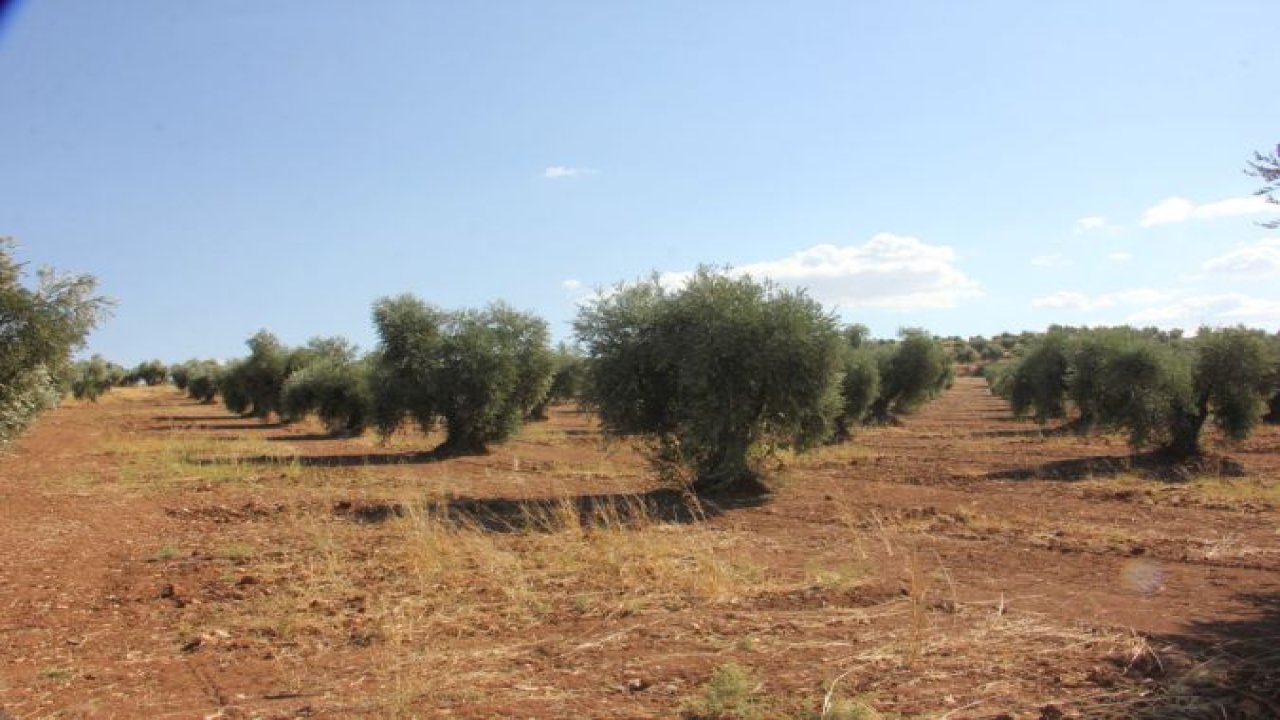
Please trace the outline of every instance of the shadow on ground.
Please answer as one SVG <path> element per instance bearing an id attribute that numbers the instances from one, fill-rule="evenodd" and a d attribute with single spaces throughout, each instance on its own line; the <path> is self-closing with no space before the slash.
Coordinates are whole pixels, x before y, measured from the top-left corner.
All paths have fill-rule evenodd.
<path id="1" fill-rule="evenodd" d="M 1280 717 L 1280 593 L 1245 593 L 1239 597 L 1255 611 L 1253 617 L 1228 620 L 1204 620 L 1193 623 L 1184 634 L 1151 638 L 1156 649 L 1149 659 L 1139 658 L 1125 669 L 1130 675 L 1137 668 L 1143 679 L 1155 684 L 1154 691 L 1137 703 L 1128 716 L 1153 720 L 1157 718 L 1251 720 Z"/>
<path id="2" fill-rule="evenodd" d="M 988 473 L 983 477 L 994 480 L 1053 480 L 1071 482 L 1130 474 L 1137 474 L 1150 479 L 1168 482 L 1183 482 L 1198 476 L 1241 477 L 1246 473 L 1242 464 L 1226 456 L 1210 454 L 1188 459 L 1175 457 L 1163 452 L 1157 451 L 1132 455 L 1114 456 L 1095 456 L 1054 461 L 1031 467 L 1015 468 Z"/>
<path id="3" fill-rule="evenodd" d="M 635 528 L 654 523 L 690 524 L 723 514 L 731 510 L 760 506 L 769 500 L 766 494 L 725 495 L 697 498 L 675 489 L 658 489 L 641 493 L 602 494 L 524 498 L 458 498 L 417 506 L 398 503 L 340 501 L 334 505 L 334 514 L 357 523 L 376 524 L 399 518 L 419 516 L 445 522 L 460 528 L 472 528 L 498 533 L 551 532 L 575 521 L 584 528 L 601 527 Z"/>

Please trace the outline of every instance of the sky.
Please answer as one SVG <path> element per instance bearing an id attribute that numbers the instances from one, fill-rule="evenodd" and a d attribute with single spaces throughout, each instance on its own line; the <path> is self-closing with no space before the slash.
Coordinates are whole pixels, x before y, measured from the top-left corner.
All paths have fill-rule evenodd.
<path id="1" fill-rule="evenodd" d="M 85 348 L 121 363 L 244 355 L 244 339 L 265 328 L 294 345 L 314 336 L 345 336 L 368 350 L 376 344 L 369 311 L 379 297 L 409 292 L 444 308 L 477 307 L 498 299 L 546 318 L 555 339 L 571 339 L 574 314 L 595 292 L 657 272 L 674 281 L 704 263 L 807 290 L 846 322 L 860 322 L 886 338 L 904 326 L 961 336 L 1044 329 L 1048 324 L 1231 325 L 1280 328 L 1280 232 L 1258 225 L 1280 214 L 1252 194 L 1261 183 L 1242 172 L 1255 150 L 1271 151 L 1280 140 L 1279 4 L 1273 0 L 1036 3 L 1017 1 L 594 2 L 510 1 L 163 0 L 29 0 L 0 15 L 0 235 L 15 239 L 19 261 L 95 276 L 117 307 Z"/>

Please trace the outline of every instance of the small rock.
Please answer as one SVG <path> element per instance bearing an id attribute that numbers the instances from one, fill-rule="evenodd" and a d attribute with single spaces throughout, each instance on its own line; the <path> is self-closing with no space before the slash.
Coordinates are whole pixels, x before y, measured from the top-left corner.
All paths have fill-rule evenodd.
<path id="1" fill-rule="evenodd" d="M 239 579 L 236 584 L 241 587 L 258 584 L 259 580 L 255 577 L 251 575 L 245 575 Z"/>
<path id="2" fill-rule="evenodd" d="M 635 677 L 628 679 L 626 686 L 627 690 L 632 693 L 644 691 L 650 687 L 651 683 L 647 679 Z"/>
<path id="3" fill-rule="evenodd" d="M 204 640 L 200 637 L 195 637 L 188 640 L 181 645 L 181 651 L 187 653 L 195 652 L 197 650 L 202 646 Z"/>

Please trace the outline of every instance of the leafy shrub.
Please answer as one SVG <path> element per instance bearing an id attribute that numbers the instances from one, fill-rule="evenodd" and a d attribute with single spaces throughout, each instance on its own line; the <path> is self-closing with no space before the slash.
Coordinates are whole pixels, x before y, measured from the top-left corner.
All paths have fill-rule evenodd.
<path id="1" fill-rule="evenodd" d="M 667 291 L 656 279 L 622 286 L 611 294 L 602 295 L 582 309 L 574 326 L 589 356 L 587 394 L 609 435 L 644 435 L 655 440 L 654 460 L 663 468 L 686 467 L 694 471 L 692 490 L 699 492 L 753 485 L 758 478 L 757 459 L 773 445 L 804 449 L 828 438 L 841 407 L 838 385 L 842 343 L 832 317 L 803 293 L 779 290 L 746 277 L 735 278 L 701 267 L 679 290 Z"/>
<path id="2" fill-rule="evenodd" d="M 699 695 L 687 701 L 682 709 L 682 716 L 688 720 L 762 720 L 767 709 L 754 697 L 761 683 L 751 671 L 734 662 L 729 662 L 717 668 L 702 689 Z"/>
<path id="3" fill-rule="evenodd" d="M 484 452 L 490 443 L 505 440 L 517 431 L 523 418 L 546 394 L 551 381 L 552 361 L 545 321 L 497 302 L 484 310 L 446 312 L 429 306 L 411 295 L 382 299 L 374 306 L 374 318 L 380 341 L 371 372 L 374 420 L 381 434 L 390 434 L 411 417 L 424 431 L 432 427 L 437 417 L 443 419 L 447 435 L 440 451 L 454 453 Z"/>
<path id="4" fill-rule="evenodd" d="M 282 414 L 286 420 L 297 421 L 309 414 L 315 414 L 332 434 L 358 434 L 364 431 L 371 416 L 372 399 L 366 364 L 326 357 L 314 361 L 289 376 L 283 385 Z"/>

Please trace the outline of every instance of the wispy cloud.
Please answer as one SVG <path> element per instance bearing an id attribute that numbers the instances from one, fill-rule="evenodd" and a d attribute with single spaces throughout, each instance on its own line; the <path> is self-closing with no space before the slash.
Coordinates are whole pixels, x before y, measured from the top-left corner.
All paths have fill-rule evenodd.
<path id="1" fill-rule="evenodd" d="M 823 303 L 847 309 L 869 307 L 905 310 L 954 307 L 963 299 L 982 295 L 979 285 L 958 268 L 956 251 L 947 246 L 930 244 L 913 237 L 882 233 L 863 244 L 839 246 L 828 244 L 814 246 L 776 260 L 758 262 L 731 269 L 730 274 L 766 278 L 784 286 L 805 288 L 811 296 Z M 661 279 L 664 284 L 677 285 L 689 277 L 690 273 L 665 273 Z"/>
<path id="2" fill-rule="evenodd" d="M 1244 244 L 1222 255 L 1206 261 L 1202 267 L 1206 272 L 1238 278 L 1265 278 L 1280 275 L 1280 238 L 1267 238 L 1254 243 Z"/>
<path id="3" fill-rule="evenodd" d="M 1100 230 L 1111 227 L 1108 222 L 1107 218 L 1102 216 L 1087 216 L 1076 220 L 1073 227 L 1076 232 L 1082 233 Z"/>
<path id="4" fill-rule="evenodd" d="M 1216 326 L 1237 324 L 1273 326 L 1280 324 L 1280 301 L 1254 297 L 1239 293 L 1226 293 L 1182 297 L 1172 302 L 1143 309 L 1128 316 L 1125 321 L 1137 325 L 1154 325 L 1183 327 L 1190 329 L 1202 325 Z"/>
<path id="5" fill-rule="evenodd" d="M 584 177 L 599 174 L 598 170 L 591 168 L 582 167 L 558 166 L 548 166 L 543 171 L 542 176 L 547 179 L 560 179 Z"/>
<path id="6" fill-rule="evenodd" d="M 567 279 L 561 282 L 561 287 L 566 290 L 573 291 L 577 291 L 583 288 L 582 282 L 576 279 Z"/>
<path id="7" fill-rule="evenodd" d="M 1280 212 L 1280 205 L 1269 203 L 1265 198 L 1257 196 L 1237 197 L 1199 205 L 1186 198 L 1176 196 L 1167 198 L 1144 212 L 1140 225 L 1145 227 L 1196 220 L 1201 220 L 1244 215 Z"/>
<path id="8" fill-rule="evenodd" d="M 1127 262 L 1133 258 L 1133 254 L 1125 251 L 1115 251 L 1107 254 L 1106 259 L 1111 262 L 1118 263 Z"/>
<path id="9" fill-rule="evenodd" d="M 1058 267 L 1070 265 L 1071 261 L 1065 258 L 1063 255 L 1055 253 L 1037 256 L 1031 259 L 1031 264 L 1038 267 Z"/>

